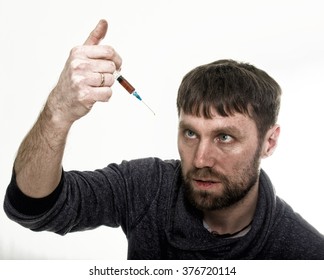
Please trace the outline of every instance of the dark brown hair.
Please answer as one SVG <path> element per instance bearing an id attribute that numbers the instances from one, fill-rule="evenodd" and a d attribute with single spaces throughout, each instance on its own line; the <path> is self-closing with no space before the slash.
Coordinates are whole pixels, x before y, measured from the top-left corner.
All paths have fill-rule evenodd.
<path id="1" fill-rule="evenodd" d="M 280 106 L 281 89 L 277 82 L 265 72 L 250 64 L 237 62 L 233 60 L 219 60 L 208 64 L 200 66 L 192 70 L 184 76 L 178 92 L 177 102 L 178 114 L 182 111 L 187 114 L 198 116 L 202 115 L 206 118 L 211 118 L 211 108 L 214 108 L 219 115 L 223 116 L 229 116 L 235 113 L 240 113 L 250 116 L 255 122 L 258 129 L 258 136 L 262 139 L 269 128 L 276 123 Z"/>

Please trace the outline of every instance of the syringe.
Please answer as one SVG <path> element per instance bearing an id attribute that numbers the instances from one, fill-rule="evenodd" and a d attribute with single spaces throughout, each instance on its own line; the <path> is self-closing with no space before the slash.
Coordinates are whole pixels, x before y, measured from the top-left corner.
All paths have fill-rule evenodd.
<path id="1" fill-rule="evenodd" d="M 114 74 L 115 79 L 127 90 L 127 92 L 135 96 L 138 100 L 142 101 L 142 102 L 155 116 L 155 113 L 142 99 L 133 86 L 117 71 L 115 71 Z"/>

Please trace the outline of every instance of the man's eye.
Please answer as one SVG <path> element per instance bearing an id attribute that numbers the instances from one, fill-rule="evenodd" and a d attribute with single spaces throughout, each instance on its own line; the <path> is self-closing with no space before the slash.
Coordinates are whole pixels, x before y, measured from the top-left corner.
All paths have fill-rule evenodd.
<path id="1" fill-rule="evenodd" d="M 222 134 L 218 136 L 217 139 L 219 141 L 223 143 L 231 143 L 229 142 L 233 141 L 233 139 L 230 135 L 224 134 Z"/>
<path id="2" fill-rule="evenodd" d="M 196 138 L 196 134 L 192 131 L 191 130 L 186 130 L 185 132 L 185 136 L 188 138 L 192 138 L 190 139 L 195 138 Z"/>

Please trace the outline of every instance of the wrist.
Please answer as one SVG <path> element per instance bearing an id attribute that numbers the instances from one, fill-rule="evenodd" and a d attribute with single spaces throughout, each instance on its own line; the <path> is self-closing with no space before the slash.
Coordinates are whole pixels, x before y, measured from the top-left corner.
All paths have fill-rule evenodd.
<path id="1" fill-rule="evenodd" d="M 53 90 L 49 96 L 41 114 L 41 116 L 47 124 L 48 123 L 51 127 L 63 130 L 69 130 L 72 125 L 74 121 L 69 116 L 66 112 L 67 112 L 67 110 L 64 105 L 63 101 L 58 100 L 57 96 L 55 93 L 56 88 L 55 90 L 54 88 Z"/>

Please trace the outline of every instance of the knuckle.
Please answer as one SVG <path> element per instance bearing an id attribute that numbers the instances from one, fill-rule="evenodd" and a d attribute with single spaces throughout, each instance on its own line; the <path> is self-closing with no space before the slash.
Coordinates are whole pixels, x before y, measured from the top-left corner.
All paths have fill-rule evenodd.
<path id="1" fill-rule="evenodd" d="M 70 68 L 74 71 L 85 70 L 87 67 L 87 62 L 84 60 L 79 58 L 75 58 L 70 61 Z"/>
<path id="2" fill-rule="evenodd" d="M 110 46 L 106 46 L 105 49 L 107 55 L 112 56 L 116 53 L 115 52 L 114 48 Z"/>
<path id="3" fill-rule="evenodd" d="M 71 77 L 71 86 L 74 90 L 75 89 L 79 88 L 82 80 L 82 77 L 80 75 L 72 74 Z"/>
<path id="4" fill-rule="evenodd" d="M 82 46 L 76 46 L 72 48 L 70 52 L 70 56 L 74 57 L 75 56 L 79 55 L 81 52 Z"/>
<path id="5" fill-rule="evenodd" d="M 88 101 L 89 97 L 90 94 L 91 96 L 91 93 L 89 88 L 83 88 L 79 90 L 78 99 L 80 103 L 86 103 Z"/>

